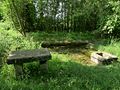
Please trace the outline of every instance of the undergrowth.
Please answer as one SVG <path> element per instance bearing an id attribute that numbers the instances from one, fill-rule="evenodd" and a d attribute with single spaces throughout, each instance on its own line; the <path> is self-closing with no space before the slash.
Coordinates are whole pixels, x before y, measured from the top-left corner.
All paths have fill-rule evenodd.
<path id="1" fill-rule="evenodd" d="M 110 65 L 105 66 L 101 65 L 88 65 L 80 63 L 75 62 L 73 57 L 72 59 L 71 56 L 74 53 L 68 54 L 70 53 L 65 53 L 61 54 L 57 52 L 52 53 L 52 59 L 48 61 L 49 68 L 48 72 L 44 73 L 41 71 L 39 71 L 39 67 L 37 62 L 30 63 L 24 64 L 25 73 L 26 75 L 24 79 L 20 80 L 16 80 L 15 77 L 14 69 L 13 65 L 7 65 L 5 64 L 0 70 L 0 90 L 63 90 L 112 90 L 119 90 L 120 88 L 120 73 L 119 75 L 120 69 L 120 64 L 118 63 L 114 63 Z M 40 33 L 34 33 L 28 34 L 27 38 L 22 36 L 22 35 L 15 31 L 9 30 L 8 31 L 0 30 L 0 60 L 5 60 L 10 51 L 16 50 L 31 49 L 40 48 L 40 44 L 42 41 L 53 40 L 53 41 L 58 40 L 85 40 L 89 40 L 94 39 L 92 35 L 86 36 L 89 34 L 85 34 L 75 33 L 73 32 L 64 34 L 63 32 L 53 33 L 42 32 Z M 106 51 L 114 54 L 119 56 L 120 58 L 119 50 L 120 42 L 116 41 L 111 41 L 110 44 L 97 44 L 97 49 L 101 50 L 102 51 Z M 79 58 L 80 60 L 83 58 Z"/>
<path id="2" fill-rule="evenodd" d="M 116 55 L 120 58 L 120 50 L 119 52 L 120 45 L 120 41 L 118 40 L 112 40 L 111 39 L 110 44 L 106 45 L 100 45 L 98 48 L 99 50 L 109 52 Z"/>

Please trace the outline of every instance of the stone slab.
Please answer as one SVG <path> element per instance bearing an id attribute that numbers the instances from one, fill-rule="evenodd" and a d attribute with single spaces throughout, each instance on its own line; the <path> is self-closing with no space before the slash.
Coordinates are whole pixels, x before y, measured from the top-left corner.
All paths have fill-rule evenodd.
<path id="1" fill-rule="evenodd" d="M 45 62 L 47 60 L 51 59 L 51 55 L 49 51 L 47 50 L 49 49 L 44 48 L 46 49 L 41 49 L 27 50 L 15 51 L 11 52 L 11 53 L 8 58 L 7 60 L 7 64 L 23 63 L 30 62 L 34 61 L 39 59 L 39 61 L 40 59 L 42 63 L 42 61 Z"/>
<path id="2" fill-rule="evenodd" d="M 97 64 L 101 64 L 100 63 L 104 64 L 111 63 L 113 61 L 117 61 L 118 57 L 109 53 L 105 52 L 93 52 L 91 55 L 91 60 Z"/>

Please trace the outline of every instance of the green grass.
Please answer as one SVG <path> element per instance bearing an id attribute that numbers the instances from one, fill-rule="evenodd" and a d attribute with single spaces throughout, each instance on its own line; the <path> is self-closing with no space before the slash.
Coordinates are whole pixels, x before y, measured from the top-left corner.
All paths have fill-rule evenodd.
<path id="1" fill-rule="evenodd" d="M 102 51 L 106 51 L 116 55 L 119 57 L 120 57 L 120 49 L 119 51 L 120 47 L 120 41 L 112 40 L 111 39 L 110 44 L 106 45 L 102 46 L 104 45 L 101 45 L 97 48 Z"/>
<path id="2" fill-rule="evenodd" d="M 27 78 L 21 81 L 19 80 L 17 81 L 13 79 L 15 78 L 9 78 L 11 76 L 6 76 L 5 75 L 4 79 L 1 79 L 2 81 L 0 81 L 1 83 L 1 89 L 8 90 L 9 89 L 15 90 L 19 89 L 24 90 L 24 89 L 31 90 L 44 90 L 42 89 L 49 90 L 62 90 L 60 89 L 69 90 L 67 89 L 74 90 L 79 90 L 77 89 L 86 90 L 102 90 L 100 89 L 109 90 L 113 90 L 120 89 L 120 76 L 119 71 L 120 66 L 119 64 L 115 64 L 110 66 L 89 66 L 83 65 L 73 62 L 69 61 L 67 62 L 61 61 L 61 59 L 56 56 L 54 56 L 54 58 L 50 61 L 49 62 L 49 71 L 46 73 L 40 73 L 36 71 L 38 71 L 38 67 L 36 66 L 35 65 L 33 70 L 33 67 L 31 70 L 30 66 L 28 67 L 30 72 L 29 74 L 29 78 Z M 2 82 L 3 80 L 4 82 Z"/>
<path id="3" fill-rule="evenodd" d="M 0 70 L 0 90 L 119 90 L 120 88 L 120 63 L 114 63 L 110 65 L 96 65 L 90 61 L 90 57 L 91 50 L 87 49 L 75 48 L 60 48 L 56 50 L 54 49 L 50 49 L 50 50 L 52 54 L 52 59 L 48 62 L 49 66 L 49 71 L 45 73 L 39 70 L 37 62 L 30 63 L 24 64 L 25 72 L 25 78 L 22 80 L 16 80 L 15 78 L 14 67 L 11 65 L 4 65 Z M 73 32 L 69 33 L 63 32 L 53 32 L 49 33 L 47 32 L 43 32 L 29 33 L 27 37 L 23 37 L 22 35 L 15 31 L 10 30 L 8 31 L 0 30 L 0 60 L 6 60 L 5 55 L 7 56 L 9 52 L 13 50 L 17 50 L 40 48 L 40 43 L 43 41 L 64 41 L 69 40 L 67 41 L 78 40 L 95 40 L 95 48 L 102 51 L 106 51 L 114 54 L 120 57 L 120 53 L 119 49 L 120 45 L 120 42 L 113 40 L 108 43 L 104 43 L 109 40 L 101 40 L 100 44 L 93 35 L 88 33 L 77 33 Z"/>
<path id="4" fill-rule="evenodd" d="M 82 40 L 90 40 L 94 38 L 94 35 L 88 32 L 89 33 L 85 32 L 87 33 L 77 32 L 38 32 L 32 33 L 34 32 L 30 33 L 29 33 L 28 37 L 33 37 L 33 39 L 40 42 L 41 41 L 67 41 Z"/>

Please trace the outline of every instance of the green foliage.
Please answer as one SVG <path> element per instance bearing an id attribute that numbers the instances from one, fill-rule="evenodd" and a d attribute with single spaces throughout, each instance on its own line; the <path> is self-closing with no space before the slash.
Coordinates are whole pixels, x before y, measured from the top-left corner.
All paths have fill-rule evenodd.
<path id="1" fill-rule="evenodd" d="M 34 42 L 32 38 L 28 38 L 30 39 L 24 37 L 20 34 L 17 34 L 19 33 L 11 30 L 7 31 L 3 30 L 0 30 L 0 62 L 3 63 L 5 62 L 6 58 L 7 58 L 9 53 L 10 53 L 10 51 L 16 50 L 27 49 L 31 49 L 40 48 L 39 43 L 35 42 Z"/>
<path id="2" fill-rule="evenodd" d="M 4 15 L 4 9 L 2 1 L 0 1 L 0 6 L 1 4 L 0 9 L 0 23 L 2 19 L 3 19 Z"/>
<path id="3" fill-rule="evenodd" d="M 28 38 L 33 37 L 34 40 L 39 42 L 46 41 L 72 41 L 79 40 L 77 41 L 82 40 L 90 40 L 94 38 L 94 34 L 92 34 L 88 32 L 84 33 L 80 32 L 75 33 L 77 32 L 68 32 L 70 33 L 66 32 L 61 32 L 55 31 L 57 32 L 33 32 L 29 33 Z"/>
<path id="4" fill-rule="evenodd" d="M 111 1 L 113 0 L 109 1 L 107 8 L 109 8 L 109 13 L 106 15 L 105 20 L 105 22 L 103 19 L 104 24 L 105 23 L 103 27 L 102 25 L 102 30 L 104 33 L 109 35 L 109 37 L 113 36 L 114 37 L 119 37 L 120 31 L 120 1 L 119 0 L 113 1 Z"/>
<path id="5" fill-rule="evenodd" d="M 9 16 L 13 22 L 14 27 L 19 31 L 24 34 L 26 33 L 24 32 L 37 31 L 35 30 L 42 31 L 82 31 L 82 32 L 86 31 L 90 31 L 94 32 L 94 30 L 99 31 L 97 32 L 102 32 L 103 35 L 108 35 L 108 37 L 110 37 L 114 36 L 118 37 L 120 32 L 119 28 L 120 26 L 120 4 L 119 0 L 113 1 L 115 0 L 102 0 L 104 1 L 98 0 L 89 0 L 91 1 L 83 0 L 75 0 L 77 1 L 69 0 L 64 1 L 52 0 L 35 0 L 37 1 L 30 0 L 24 1 L 26 0 L 6 0 L 7 12 Z"/>
<path id="6" fill-rule="evenodd" d="M 9 20 L 12 21 L 12 24 L 15 29 L 24 35 L 25 35 L 25 32 L 32 31 L 34 31 L 35 23 L 35 9 L 32 1 L 30 0 L 27 1 L 23 0 L 6 0 L 3 2 L 5 5 L 7 10 L 6 14 L 9 16 Z"/>
<path id="7" fill-rule="evenodd" d="M 91 31 L 98 30 L 109 37 L 115 36 L 119 36 L 120 30 L 120 2 L 117 0 L 59 0 L 38 0 L 37 11 L 34 4 L 36 2 L 32 0 L 2 0 L 2 6 L 0 0 L 0 19 L 2 15 L 2 20 L 0 23 L 0 65 L 5 64 L 0 70 L 0 89 L 3 90 L 25 90 L 23 89 L 30 90 L 59 90 L 63 89 L 68 90 L 68 89 L 72 90 L 76 90 L 80 89 L 85 90 L 89 89 L 96 90 L 115 90 L 120 89 L 120 64 L 118 63 L 113 64 L 106 66 L 99 66 L 87 65 L 83 63 L 85 65 L 79 64 L 87 61 L 80 57 L 80 62 L 78 63 L 72 58 L 70 58 L 71 54 L 67 53 L 67 54 L 52 53 L 52 59 L 49 63 L 49 72 L 43 73 L 39 70 L 38 63 L 32 63 L 24 65 L 26 76 L 23 80 L 15 80 L 14 70 L 13 66 L 9 65 L 9 66 L 4 63 L 10 52 L 14 50 L 32 49 L 39 48 L 42 41 L 62 41 L 85 40 L 89 40 L 93 41 L 96 39 L 98 49 L 104 51 L 110 52 L 116 55 L 120 58 L 120 51 L 119 53 L 120 42 L 116 41 L 111 41 L 108 39 L 104 40 L 110 43 L 103 44 L 97 42 L 99 41 L 104 43 L 97 35 L 97 40 L 93 34 L 89 33 L 90 32 L 83 33 L 80 31 Z M 33 30 L 44 31 L 50 31 L 48 32 L 33 32 L 25 35 L 28 37 L 23 37 L 19 32 L 24 32 L 35 31 Z M 17 31 L 11 30 L 11 24 L 15 27 Z M 14 22 L 10 24 L 11 20 Z M 77 33 L 71 31 L 78 31 Z M 58 32 L 62 30 L 64 32 Z M 57 32 L 53 32 L 56 30 Z M 76 55 L 77 53 L 73 54 Z M 8 18 L 9 15 L 9 20 Z"/>
<path id="8" fill-rule="evenodd" d="M 112 40 L 108 43 L 110 44 L 102 45 L 100 45 L 98 49 L 102 51 L 106 51 L 116 55 L 119 57 L 120 57 L 120 53 L 119 49 L 120 45 L 120 41 L 118 40 Z"/>
<path id="9" fill-rule="evenodd" d="M 30 72 L 30 78 L 28 78 L 23 80 L 19 80 L 9 79 L 11 80 L 5 79 L 6 80 L 1 79 L 0 83 L 1 87 L 0 88 L 4 90 L 19 90 L 17 89 L 25 90 L 23 89 L 32 90 L 59 90 L 63 89 L 68 90 L 76 90 L 80 89 L 85 90 L 89 89 L 98 90 L 104 89 L 105 90 L 112 89 L 110 90 L 115 90 L 120 88 L 120 78 L 119 71 L 120 65 L 118 64 L 107 66 L 88 66 L 79 64 L 74 62 L 68 61 L 67 56 L 65 59 L 64 57 L 64 61 L 61 61 L 63 58 L 63 55 L 61 59 L 60 60 L 60 56 L 57 54 L 52 56 L 54 56 L 54 57 L 49 63 L 49 70 L 48 72 L 43 74 L 44 73 L 38 73 L 38 67 L 34 67 L 34 70 L 33 70 L 29 68 Z M 32 72 L 33 71 L 35 72 Z"/>
<path id="10" fill-rule="evenodd" d="M 0 70 L 0 89 L 3 90 L 25 90 L 23 89 L 30 90 L 59 90 L 63 89 L 68 90 L 76 90 L 80 89 L 85 90 L 89 89 L 98 90 L 104 89 L 105 90 L 111 89 L 112 90 L 120 89 L 120 73 L 119 75 L 120 69 L 120 65 L 119 63 L 115 63 L 107 66 L 103 66 L 87 65 L 84 62 L 84 65 L 78 63 L 73 59 L 72 59 L 68 53 L 66 54 L 60 54 L 56 52 L 57 53 L 53 52 L 55 53 L 52 53 L 52 58 L 53 59 L 48 62 L 49 67 L 49 71 L 45 73 L 39 70 L 39 68 L 38 63 L 36 63 L 24 64 L 24 66 L 26 77 L 22 80 L 16 80 L 15 77 L 14 69 L 12 65 L 4 65 Z M 13 50 L 24 49 L 31 49 L 38 48 L 40 47 L 40 42 L 44 40 L 54 40 L 52 41 L 59 40 L 78 40 L 82 39 L 83 40 L 89 39 L 94 39 L 93 35 L 88 33 L 77 33 L 73 32 L 69 33 L 61 32 L 54 32 L 50 33 L 46 32 L 39 32 L 35 33 L 35 32 L 29 34 L 28 37 L 23 37 L 22 35 L 15 31 L 11 30 L 0 30 L 0 55 L 0 59 L 1 61 L 1 56 L 5 61 L 5 55 L 8 55 L 9 52 Z M 98 45 L 100 50 L 108 51 L 120 57 L 119 50 L 118 50 L 120 46 L 120 42 L 115 41 L 111 41 L 111 44 L 106 46 L 100 44 Z M 34 43 L 34 39 L 39 42 L 39 43 L 35 42 Z M 82 59 L 80 56 L 80 61 L 82 61 Z M 32 37 L 34 38 L 29 38 Z"/>
<path id="11" fill-rule="evenodd" d="M 0 19 L 1 21 L 3 17 L 1 9 L 0 10 Z"/>

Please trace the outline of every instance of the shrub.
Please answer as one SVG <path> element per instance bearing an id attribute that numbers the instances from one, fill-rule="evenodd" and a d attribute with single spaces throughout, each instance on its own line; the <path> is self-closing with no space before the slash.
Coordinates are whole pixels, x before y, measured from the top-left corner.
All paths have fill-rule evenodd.
<path id="1" fill-rule="evenodd" d="M 11 51 L 16 50 L 29 49 L 40 48 L 40 44 L 35 42 L 34 42 L 32 38 L 28 38 L 24 37 L 20 34 L 12 30 L 7 31 L 5 30 L 0 30 L 0 62 L 3 63 L 5 62 L 3 61 L 5 61 L 7 57 L 10 52 Z"/>
<path id="2" fill-rule="evenodd" d="M 107 11 L 108 13 L 107 14 L 103 19 L 102 23 L 105 23 L 102 25 L 101 23 L 101 27 L 103 28 L 101 28 L 103 33 L 101 34 L 104 34 L 108 36 L 109 37 L 120 37 L 119 35 L 120 33 L 120 1 L 116 0 L 117 1 L 112 1 L 112 0 L 108 2 L 107 9 L 108 7 Z"/>

